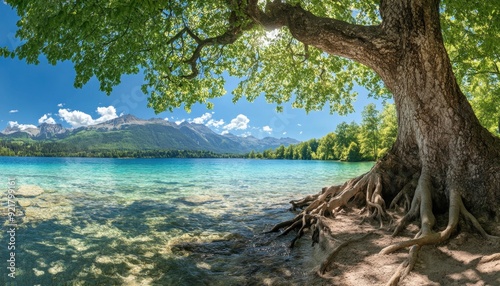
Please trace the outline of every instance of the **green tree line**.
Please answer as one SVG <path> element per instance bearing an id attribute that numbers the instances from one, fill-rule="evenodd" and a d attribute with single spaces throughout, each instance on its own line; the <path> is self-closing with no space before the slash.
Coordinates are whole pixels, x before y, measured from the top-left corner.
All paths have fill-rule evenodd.
<path id="1" fill-rule="evenodd" d="M 275 150 L 269 149 L 262 152 L 250 152 L 246 158 L 286 159 L 293 160 L 338 160 L 352 162 L 374 160 L 382 156 L 389 150 L 396 139 L 397 131 L 397 123 L 395 107 L 393 104 L 385 104 L 383 109 L 380 113 L 376 108 L 375 104 L 369 104 L 364 109 L 362 113 L 362 121 L 360 125 L 354 122 L 349 124 L 344 122 L 338 125 L 334 131 L 319 139 L 313 139 L 286 147 L 282 145 Z"/>
<path id="2" fill-rule="evenodd" d="M 27 140 L 0 140 L 0 156 L 39 157 L 85 157 L 108 158 L 226 158 L 241 157 L 241 155 L 225 154 L 220 154 L 209 151 L 195 150 L 136 150 L 114 149 L 82 149 L 68 144 L 56 142 L 33 141 Z"/>

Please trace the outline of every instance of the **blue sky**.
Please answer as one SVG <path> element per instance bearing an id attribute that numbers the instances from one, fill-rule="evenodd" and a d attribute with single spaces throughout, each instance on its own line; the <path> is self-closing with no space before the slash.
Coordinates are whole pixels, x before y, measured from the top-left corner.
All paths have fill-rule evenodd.
<path id="1" fill-rule="evenodd" d="M 120 85 L 116 86 L 110 96 L 100 91 L 98 81 L 93 79 L 81 89 L 73 88 L 73 82 L 75 74 L 72 63 L 68 62 L 59 63 L 55 66 L 50 65 L 42 57 L 40 65 L 29 65 L 17 59 L 0 58 L 0 131 L 10 126 L 26 127 L 30 125 L 38 126 L 41 122 L 59 123 L 66 127 L 75 127 L 98 123 L 123 114 L 132 114 L 143 119 L 162 118 L 178 122 L 185 120 L 205 124 L 218 133 L 230 132 L 240 136 L 252 135 L 261 138 L 266 136 L 294 138 L 301 141 L 321 137 L 335 130 L 336 125 L 344 121 L 361 121 L 361 112 L 364 106 L 374 101 L 381 110 L 381 103 L 373 98 L 368 98 L 366 91 L 359 89 L 359 96 L 354 105 L 356 112 L 346 116 L 330 115 L 326 107 L 323 111 L 318 111 L 307 113 L 301 109 L 293 109 L 290 104 L 284 104 L 284 112 L 276 113 L 274 104 L 268 104 L 262 96 L 252 103 L 242 100 L 233 105 L 231 91 L 238 79 L 228 79 L 226 87 L 228 94 L 212 101 L 215 107 L 208 111 L 204 105 L 195 105 L 189 114 L 182 108 L 157 114 L 147 106 L 147 97 L 139 91 L 143 80 L 142 75 L 124 76 Z M 0 46 L 14 47 L 20 42 L 15 38 L 17 15 L 9 6 L 0 3 Z"/>

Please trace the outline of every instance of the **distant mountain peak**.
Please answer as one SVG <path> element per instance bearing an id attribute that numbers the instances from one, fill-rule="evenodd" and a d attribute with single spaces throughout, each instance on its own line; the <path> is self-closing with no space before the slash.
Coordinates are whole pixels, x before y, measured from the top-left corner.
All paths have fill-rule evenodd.
<path id="1" fill-rule="evenodd" d="M 43 123 L 38 126 L 39 132 L 36 136 L 45 139 L 53 137 L 59 134 L 63 134 L 67 132 L 67 128 L 66 130 L 61 124 L 55 124 Z"/>
<path id="2" fill-rule="evenodd" d="M 68 144 L 86 149 L 97 149 L 101 148 L 138 149 L 163 150 L 167 149 L 182 150 L 199 150 L 223 153 L 246 153 L 252 150 L 259 152 L 270 148 L 276 148 L 280 145 L 296 144 L 300 141 L 289 138 L 280 139 L 269 137 L 259 139 L 253 136 L 242 137 L 231 134 L 221 135 L 216 133 L 206 125 L 187 122 L 183 122 L 179 125 L 160 118 L 145 120 L 130 114 L 126 114 L 99 124 L 73 129 L 66 129 L 60 124 L 41 123 L 37 128 L 24 129 L 9 127 L 4 130 L 2 138 L 30 138 L 34 140 L 59 140 Z"/>
<path id="3" fill-rule="evenodd" d="M 140 121 L 145 121 L 135 116 L 130 114 L 126 114 L 116 118 L 115 118 L 100 124 L 111 124 L 116 125 L 127 124 L 136 123 Z"/>

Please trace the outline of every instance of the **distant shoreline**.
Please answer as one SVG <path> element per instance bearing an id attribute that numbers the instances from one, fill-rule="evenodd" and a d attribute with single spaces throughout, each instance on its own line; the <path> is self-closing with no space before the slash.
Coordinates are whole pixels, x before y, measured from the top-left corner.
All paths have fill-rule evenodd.
<path id="1" fill-rule="evenodd" d="M 246 154 L 222 154 L 209 151 L 187 150 L 94 150 L 71 152 L 38 153 L 32 152 L 22 152 L 14 153 L 14 151 L 10 152 L 5 152 L 5 150 L 0 150 L 0 156 L 5 157 L 27 157 L 68 158 L 113 158 L 124 159 L 147 158 L 246 158 Z"/>
<path id="2" fill-rule="evenodd" d="M 30 158 L 73 158 L 116 159 L 238 159 L 261 160 L 267 160 L 298 161 L 314 161 L 335 162 L 348 163 L 371 162 L 376 162 L 371 160 L 357 161 L 354 162 L 337 160 L 308 159 L 290 159 L 268 158 L 251 158 L 246 154 L 220 154 L 207 151 L 199 151 L 181 150 L 177 150 L 179 156 L 169 156 L 171 157 L 163 156 L 158 157 L 152 156 L 91 156 L 94 154 L 78 155 L 31 155 L 6 155 L 0 154 L 0 157 Z"/>

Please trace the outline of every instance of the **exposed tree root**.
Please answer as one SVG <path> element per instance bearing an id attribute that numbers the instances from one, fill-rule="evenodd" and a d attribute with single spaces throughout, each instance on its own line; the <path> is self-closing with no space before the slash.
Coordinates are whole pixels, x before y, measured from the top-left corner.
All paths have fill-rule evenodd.
<path id="1" fill-rule="evenodd" d="M 341 243 L 333 249 L 333 250 L 326 259 L 322 263 L 318 271 L 319 276 L 324 276 L 330 266 L 333 262 L 334 259 L 341 249 L 353 242 L 356 242 L 361 240 L 365 238 L 373 232 L 369 232 L 365 234 L 348 240 Z"/>
<path id="2" fill-rule="evenodd" d="M 408 275 L 413 268 L 416 263 L 418 257 L 418 253 L 421 247 L 422 246 L 416 245 L 415 245 L 411 247 L 410 252 L 408 257 L 397 269 L 386 285 L 389 286 L 394 286 L 398 284 L 400 280 L 401 280 Z"/>
<path id="3" fill-rule="evenodd" d="M 322 189 L 320 193 L 297 200 L 291 202 L 293 210 L 303 209 L 294 219 L 275 225 L 269 232 L 277 232 L 284 229 L 280 236 L 286 235 L 293 230 L 299 230 L 289 246 L 293 247 L 296 241 L 301 238 L 308 229 L 312 229 L 312 245 L 318 242 L 320 234 L 325 235 L 327 232 L 331 236 L 332 229 L 324 225 L 322 218 L 328 216 L 333 217 L 341 209 L 349 205 L 356 205 L 362 208 L 363 219 L 375 219 L 382 228 L 384 221 L 392 221 L 392 217 L 387 211 L 384 197 L 391 197 L 384 193 L 384 187 L 393 189 L 389 192 L 393 194 L 389 209 L 401 210 L 405 211 L 405 215 L 393 225 L 393 236 L 397 235 L 410 223 L 420 218 L 420 229 L 413 239 L 406 240 L 386 247 L 381 250 L 379 254 L 388 254 L 404 248 L 410 247 L 408 258 L 402 263 L 386 285 L 397 285 L 413 268 L 417 260 L 418 254 L 422 246 L 444 242 L 456 231 L 460 218 L 465 218 L 484 238 L 495 238 L 487 234 L 478 221 L 465 207 L 460 194 L 461 189 L 455 184 L 447 185 L 444 193 L 448 200 L 448 223 L 442 231 L 434 231 L 436 220 L 433 211 L 433 193 L 435 189 L 430 172 L 424 168 L 418 172 L 409 170 L 401 175 L 407 178 L 403 181 L 396 171 L 388 174 L 387 165 L 393 168 L 396 166 L 390 158 L 380 162 L 368 173 L 350 180 L 343 184 Z M 318 274 L 324 277 L 338 252 L 350 243 L 365 238 L 368 234 L 345 241 L 334 248 L 327 258 L 321 265 Z M 485 257 L 484 261 L 500 259 L 499 254 L 489 257 Z M 390 185 L 391 180 L 399 181 L 398 184 Z"/>
<path id="4" fill-rule="evenodd" d="M 498 260 L 500 261 L 500 253 L 496 253 L 488 256 L 485 256 L 480 259 L 479 264 L 482 264 Z"/>

